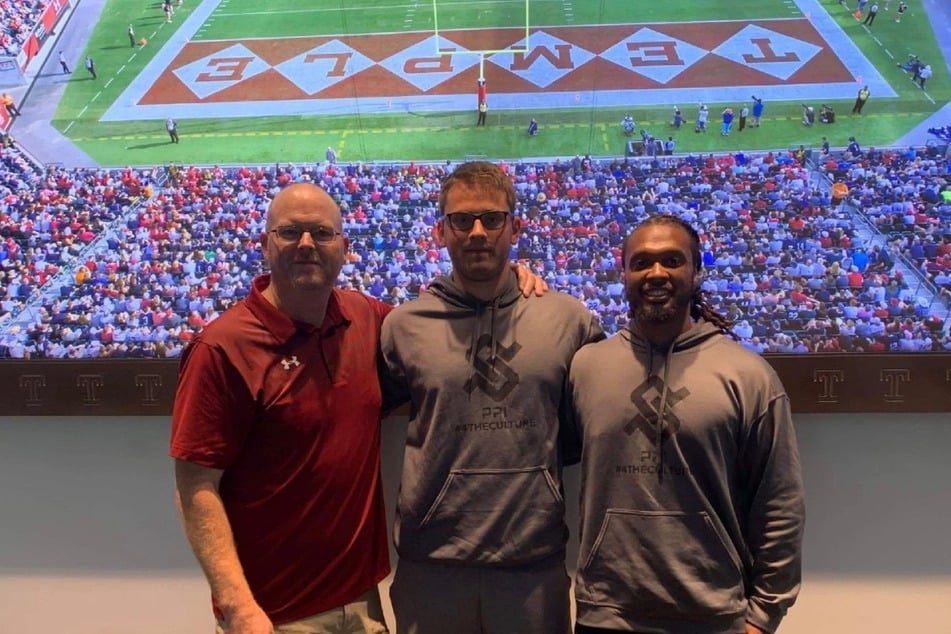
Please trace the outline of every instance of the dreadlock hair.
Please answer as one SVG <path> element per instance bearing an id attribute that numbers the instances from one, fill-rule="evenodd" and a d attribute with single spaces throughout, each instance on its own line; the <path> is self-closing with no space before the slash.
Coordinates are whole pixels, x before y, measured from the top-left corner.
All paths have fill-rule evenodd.
<path id="1" fill-rule="evenodd" d="M 733 322 L 715 310 L 711 304 L 707 301 L 705 293 L 697 283 L 693 292 L 690 310 L 691 317 L 695 320 L 702 319 L 715 325 L 722 334 L 729 336 L 737 341 L 741 340 L 732 330 Z M 691 225 L 678 216 L 670 214 L 659 214 L 650 216 L 639 224 L 629 233 L 628 237 L 642 227 L 656 225 L 672 225 L 680 228 L 689 236 L 691 244 L 691 257 L 696 271 L 699 275 L 702 268 L 702 259 L 699 234 Z M 628 266 L 626 250 L 628 242 L 626 238 L 622 252 L 622 259 L 625 270 Z"/>

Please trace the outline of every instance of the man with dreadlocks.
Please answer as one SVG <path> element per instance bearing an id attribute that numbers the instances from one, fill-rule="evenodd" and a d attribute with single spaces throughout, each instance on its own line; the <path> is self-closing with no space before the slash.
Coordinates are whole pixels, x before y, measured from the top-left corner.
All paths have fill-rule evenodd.
<path id="1" fill-rule="evenodd" d="M 787 396 L 775 372 L 762 358 L 733 340 L 730 322 L 710 308 L 699 287 L 701 257 L 699 236 L 691 226 L 673 215 L 653 216 L 634 229 L 623 246 L 623 270 L 632 319 L 628 329 L 609 339 L 580 348 L 572 361 L 567 390 L 581 453 L 581 530 L 575 594 L 577 606 L 576 634 L 634 632 L 712 634 L 758 634 L 775 632 L 788 608 L 795 602 L 800 585 L 804 505 L 798 450 Z"/>

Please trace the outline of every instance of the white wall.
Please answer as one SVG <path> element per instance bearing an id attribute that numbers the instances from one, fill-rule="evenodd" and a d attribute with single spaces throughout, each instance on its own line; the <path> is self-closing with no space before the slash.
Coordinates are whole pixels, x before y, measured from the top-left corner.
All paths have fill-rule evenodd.
<path id="1" fill-rule="evenodd" d="M 211 634 L 212 625 L 206 587 L 182 535 L 174 512 L 170 461 L 166 456 L 168 425 L 167 418 L 0 418 L 0 632 L 86 634 Z M 797 416 L 808 507 L 803 592 L 781 630 L 782 634 L 891 634 L 919 629 L 951 633 L 951 415 L 877 415 Z M 384 426 L 384 474 L 390 501 L 394 500 L 405 420 L 390 420 Z M 576 470 L 568 471 L 568 500 L 576 498 Z M 577 526 L 576 513 L 570 514 L 569 527 Z"/>

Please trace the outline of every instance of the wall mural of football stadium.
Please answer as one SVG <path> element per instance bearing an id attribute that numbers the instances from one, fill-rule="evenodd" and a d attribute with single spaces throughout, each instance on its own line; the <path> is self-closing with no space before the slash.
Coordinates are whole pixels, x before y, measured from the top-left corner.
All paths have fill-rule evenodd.
<path id="1" fill-rule="evenodd" d="M 945 137 L 906 148 L 901 139 L 951 101 L 951 81 L 927 14 L 917 5 L 900 21 L 885 13 L 872 24 L 836 3 L 803 0 L 715 1 L 673 0 L 657 3 L 502 0 L 370 0 L 354 2 L 211 0 L 178 3 L 166 19 L 160 4 L 111 1 L 77 7 L 57 29 L 72 35 L 72 48 L 53 41 L 26 72 L 30 85 L 2 89 L 20 106 L 0 112 L 6 130 L 0 256 L 5 277 L 0 307 L 0 356 L 17 359 L 175 358 L 201 328 L 247 294 L 251 278 L 262 270 L 258 241 L 268 201 L 281 186 L 303 179 L 323 184 L 340 202 L 353 249 L 339 282 L 398 304 L 416 297 L 449 261 L 431 239 L 439 181 L 457 162 L 477 157 L 504 162 L 515 181 L 526 232 L 511 254 L 539 272 L 554 290 L 573 294 L 597 313 L 610 333 L 626 327 L 628 317 L 619 269 L 619 244 L 628 227 L 652 213 L 677 213 L 697 227 L 703 239 L 704 289 L 752 350 L 797 359 L 782 376 L 804 410 L 948 408 L 951 282 L 951 211 Z M 167 407 L 175 370 L 83 374 L 34 371 L 11 374 L 10 411 L 52 411 L 58 402 L 100 407 L 103 390 L 129 395 L 137 408 Z M 916 365 L 892 360 L 923 352 L 937 354 Z M 476 126 L 479 99 L 487 102 L 487 125 Z M 861 402 L 868 385 L 875 385 L 876 398 Z"/>

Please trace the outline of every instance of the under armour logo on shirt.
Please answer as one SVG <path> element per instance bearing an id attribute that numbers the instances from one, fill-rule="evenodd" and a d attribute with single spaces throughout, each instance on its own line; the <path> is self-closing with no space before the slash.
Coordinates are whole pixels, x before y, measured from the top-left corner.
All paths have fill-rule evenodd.
<path id="1" fill-rule="evenodd" d="M 300 366 L 301 364 L 296 355 L 295 355 L 288 359 L 286 358 L 281 361 L 281 364 L 285 370 L 289 370 L 293 367 Z"/>

